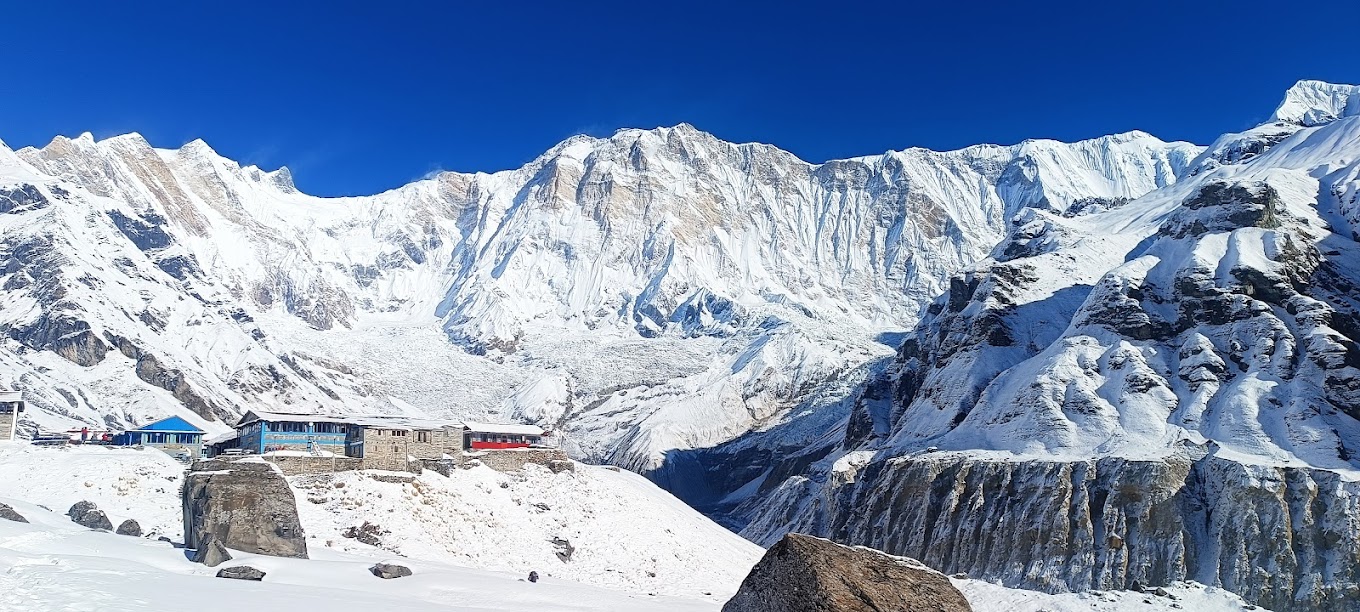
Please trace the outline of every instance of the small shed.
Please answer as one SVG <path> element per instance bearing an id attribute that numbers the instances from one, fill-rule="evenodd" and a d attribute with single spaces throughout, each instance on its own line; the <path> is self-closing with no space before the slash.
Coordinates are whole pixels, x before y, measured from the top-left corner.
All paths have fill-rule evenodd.
<path id="1" fill-rule="evenodd" d="M 196 460 L 201 454 L 203 437 L 205 432 L 180 417 L 169 417 L 136 429 L 126 431 L 116 437 L 114 443 L 123 446 L 149 446 L 158 448 L 172 455 L 183 455 Z"/>
<path id="2" fill-rule="evenodd" d="M 464 445 L 466 449 L 475 450 L 525 448 L 541 444 L 542 438 L 545 434 L 543 429 L 535 425 L 475 422 L 465 421 L 463 425 L 464 433 Z"/>

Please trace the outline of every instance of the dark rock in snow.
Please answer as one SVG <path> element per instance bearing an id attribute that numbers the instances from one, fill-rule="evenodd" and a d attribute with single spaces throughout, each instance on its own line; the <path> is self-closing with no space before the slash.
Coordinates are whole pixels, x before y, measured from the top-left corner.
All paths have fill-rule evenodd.
<path id="1" fill-rule="evenodd" d="M 267 572 L 248 566 L 234 566 L 220 570 L 215 577 L 241 580 L 256 581 L 261 581 Z"/>
<path id="2" fill-rule="evenodd" d="M 223 545 L 213 534 L 209 534 L 199 541 L 191 560 L 209 567 L 215 567 L 233 558 Z"/>
<path id="3" fill-rule="evenodd" d="M 197 462 L 186 477 L 182 492 L 184 529 L 187 548 L 198 548 L 209 534 L 233 549 L 262 555 L 308 558 L 305 536 L 299 521 L 293 493 L 280 473 L 270 464 L 261 461 L 243 460 L 234 461 L 210 460 Z"/>
<path id="4" fill-rule="evenodd" d="M 3 519 L 16 522 L 26 523 L 30 522 L 26 518 L 16 512 L 13 508 L 6 504 L 0 503 L 0 519 Z"/>
<path id="5" fill-rule="evenodd" d="M 744 580 L 739 591 L 723 608 L 723 612 L 873 612 L 896 611 L 929 612 L 971 612 L 970 604 L 945 576 L 908 559 L 893 557 L 871 549 L 838 545 L 828 540 L 797 534 L 788 534 L 770 549 Z"/>
<path id="6" fill-rule="evenodd" d="M 401 565 L 386 563 L 378 563 L 370 568 L 370 571 L 374 576 L 385 579 L 393 579 L 412 575 L 412 571 L 407 567 Z"/>
<path id="7" fill-rule="evenodd" d="M 535 571 L 531 571 L 528 576 L 528 581 L 532 583 L 536 583 L 539 579 L 539 574 Z"/>
<path id="8" fill-rule="evenodd" d="M 570 561 L 575 550 L 575 548 L 568 540 L 560 538 L 554 538 L 551 542 L 555 549 L 555 554 L 562 562 L 566 562 Z"/>
<path id="9" fill-rule="evenodd" d="M 67 514 L 73 522 L 92 529 L 112 530 L 113 526 L 104 512 L 97 509 L 96 505 L 91 502 L 85 501 L 75 503 L 69 510 Z"/>
<path id="10" fill-rule="evenodd" d="M 132 519 L 128 519 L 121 523 L 116 530 L 116 534 L 137 537 L 142 537 L 143 532 L 138 522 Z"/>
<path id="11" fill-rule="evenodd" d="M 354 539 L 360 542 L 371 546 L 378 547 L 382 544 L 380 537 L 391 532 L 382 528 L 378 525 L 365 521 L 362 525 L 349 527 L 341 533 L 342 537 Z"/>

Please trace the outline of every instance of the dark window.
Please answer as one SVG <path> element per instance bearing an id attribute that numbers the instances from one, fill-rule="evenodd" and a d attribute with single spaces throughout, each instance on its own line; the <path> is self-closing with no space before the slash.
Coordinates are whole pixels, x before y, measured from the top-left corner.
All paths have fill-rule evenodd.
<path id="1" fill-rule="evenodd" d="M 417 442 L 421 442 L 426 443 L 430 442 L 430 432 L 422 431 L 417 433 Z"/>

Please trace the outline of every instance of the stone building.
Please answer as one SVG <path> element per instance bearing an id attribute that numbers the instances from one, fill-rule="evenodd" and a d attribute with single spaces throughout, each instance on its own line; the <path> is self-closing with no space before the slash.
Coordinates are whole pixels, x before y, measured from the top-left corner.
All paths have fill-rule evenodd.
<path id="1" fill-rule="evenodd" d="M 0 390 L 0 440 L 12 440 L 16 437 L 18 424 L 21 415 L 26 408 L 20 392 Z"/>
<path id="2" fill-rule="evenodd" d="M 429 461 L 458 461 L 463 452 L 464 437 L 462 424 L 457 422 L 391 417 L 363 417 L 355 420 L 351 427 L 346 452 L 346 456 L 363 458 L 364 469 L 381 469 L 401 471 L 419 471 L 421 465 Z"/>

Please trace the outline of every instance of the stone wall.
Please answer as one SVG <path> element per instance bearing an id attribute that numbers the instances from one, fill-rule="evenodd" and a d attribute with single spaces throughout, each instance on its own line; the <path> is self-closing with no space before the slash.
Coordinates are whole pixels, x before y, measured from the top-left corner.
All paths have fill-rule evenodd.
<path id="1" fill-rule="evenodd" d="M 409 471 L 411 467 L 409 460 L 410 454 L 410 439 L 413 432 L 397 429 L 368 428 L 364 430 L 363 457 L 363 469 L 379 469 L 397 471 Z"/>
<path id="2" fill-rule="evenodd" d="M 10 438 L 15 415 L 10 413 L 0 413 L 0 440 L 9 440 Z"/>
<path id="3" fill-rule="evenodd" d="M 424 460 L 439 461 L 446 455 L 453 457 L 455 462 L 460 461 L 462 454 L 462 431 L 455 429 L 418 430 L 411 431 L 398 429 L 368 428 L 363 431 L 363 469 L 380 469 L 396 471 L 419 471 Z"/>
<path id="4" fill-rule="evenodd" d="M 464 463 L 470 463 L 473 459 L 495 470 L 503 472 L 513 472 L 521 470 L 526 464 L 536 464 L 552 467 L 556 461 L 564 469 L 573 469 L 567 455 L 559 449 L 523 448 L 525 449 L 505 449 L 487 450 L 468 453 L 464 454 Z"/>
<path id="5" fill-rule="evenodd" d="M 334 457 L 304 456 L 266 456 L 262 458 L 278 467 L 284 475 L 291 476 L 305 474 L 319 474 L 362 469 L 365 460 L 355 458 L 338 456 Z"/>
<path id="6" fill-rule="evenodd" d="M 432 430 L 418 430 L 411 432 L 408 438 L 408 454 L 422 460 L 441 460 L 445 454 L 453 457 L 456 462 L 462 454 L 463 434 L 460 429 L 447 428 Z"/>

